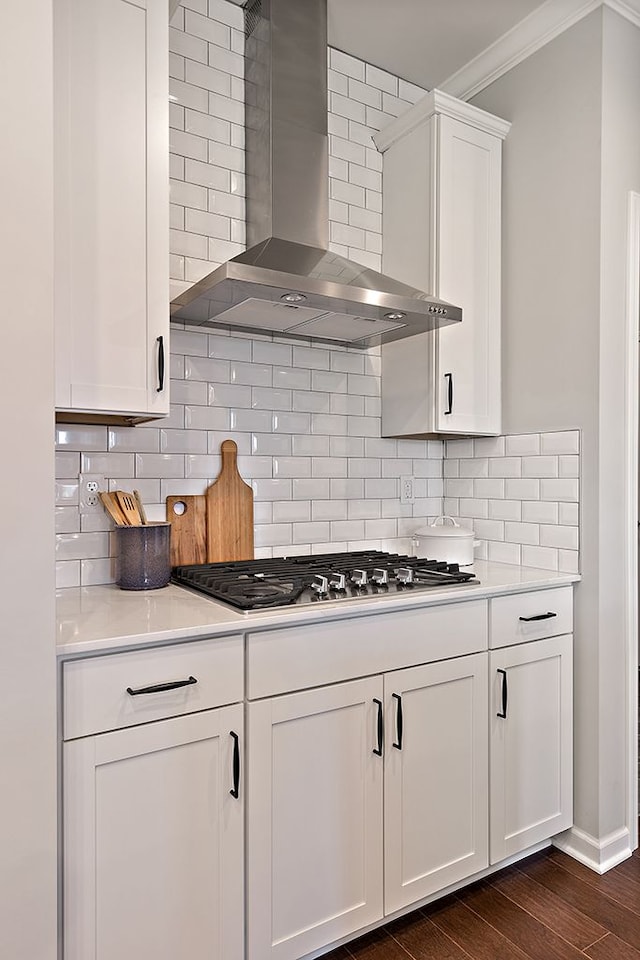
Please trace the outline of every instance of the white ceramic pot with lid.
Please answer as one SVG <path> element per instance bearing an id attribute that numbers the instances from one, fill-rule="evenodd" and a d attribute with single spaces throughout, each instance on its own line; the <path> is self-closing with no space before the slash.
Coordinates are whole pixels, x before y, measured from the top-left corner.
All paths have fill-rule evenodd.
<path id="1" fill-rule="evenodd" d="M 413 535 L 413 548 L 416 556 L 449 563 L 456 563 L 461 566 L 472 565 L 474 558 L 474 546 L 479 542 L 474 539 L 474 531 L 459 524 L 452 516 L 439 516 L 432 523 L 417 530 Z"/>

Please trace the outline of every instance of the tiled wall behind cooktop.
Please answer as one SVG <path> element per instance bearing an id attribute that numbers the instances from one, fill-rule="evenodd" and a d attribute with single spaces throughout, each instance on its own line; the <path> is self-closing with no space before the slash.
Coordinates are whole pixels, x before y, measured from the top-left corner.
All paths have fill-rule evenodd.
<path id="1" fill-rule="evenodd" d="M 111 489 L 139 489 L 153 519 L 163 519 L 166 496 L 203 493 L 220 471 L 220 442 L 230 436 L 238 445 L 240 473 L 254 488 L 256 557 L 360 549 L 364 546 L 407 551 L 411 532 L 442 511 L 443 442 L 380 439 L 380 358 L 378 352 L 349 351 L 208 332 L 193 329 L 171 329 L 171 416 L 166 420 L 133 428 L 97 426 L 59 425 L 57 429 L 57 553 L 59 586 L 107 582 L 113 579 L 110 537 L 111 522 L 101 514 L 80 517 L 78 506 L 78 472 L 105 475 Z M 415 504 L 400 503 L 400 475 L 414 475 Z"/>

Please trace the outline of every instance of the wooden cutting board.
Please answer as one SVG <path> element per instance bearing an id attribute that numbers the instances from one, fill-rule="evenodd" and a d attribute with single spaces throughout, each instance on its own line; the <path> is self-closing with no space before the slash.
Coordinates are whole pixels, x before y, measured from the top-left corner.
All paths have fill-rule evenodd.
<path id="1" fill-rule="evenodd" d="M 232 440 L 225 440 L 221 445 L 222 466 L 218 479 L 206 490 L 207 540 L 207 561 L 212 562 L 253 559 L 254 553 L 253 530 L 253 489 L 241 479 L 237 467 L 237 444 Z"/>
<path id="2" fill-rule="evenodd" d="M 203 494 L 196 496 L 171 496 L 166 498 L 166 512 L 167 520 L 171 522 L 171 566 L 186 564 L 203 563 L 207 562 L 207 541 L 206 498 Z"/>
<path id="3" fill-rule="evenodd" d="M 237 471 L 237 446 L 233 440 L 225 440 L 221 446 L 222 468 L 217 479 L 207 490 L 205 495 L 193 496 L 171 496 L 166 498 L 166 515 L 171 524 L 171 566 L 211 562 L 253 559 L 253 491 L 242 479 Z"/>

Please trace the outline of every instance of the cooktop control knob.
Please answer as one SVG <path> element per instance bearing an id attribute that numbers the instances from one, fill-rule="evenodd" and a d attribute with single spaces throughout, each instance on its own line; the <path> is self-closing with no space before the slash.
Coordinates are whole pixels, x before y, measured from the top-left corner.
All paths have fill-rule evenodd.
<path id="1" fill-rule="evenodd" d="M 359 587 L 364 587 L 367 585 L 368 579 L 367 571 L 358 569 L 354 569 L 351 575 L 351 579 L 354 584 Z"/>
<path id="2" fill-rule="evenodd" d="M 341 573 L 333 573 L 330 578 L 329 583 L 330 588 L 334 591 L 338 592 L 342 592 L 346 590 L 346 578 L 345 574 Z"/>
<path id="3" fill-rule="evenodd" d="M 414 572 L 412 568 L 405 567 L 401 567 L 396 570 L 396 576 L 398 581 L 403 584 L 412 584 L 414 581 Z"/>
<path id="4" fill-rule="evenodd" d="M 376 582 L 379 585 L 387 585 L 389 582 L 389 575 L 388 570 L 380 568 L 375 568 L 372 573 L 372 580 Z"/>
<path id="5" fill-rule="evenodd" d="M 319 596 L 325 596 L 328 592 L 328 578 L 325 576 L 316 574 L 311 584 L 312 590 Z"/>

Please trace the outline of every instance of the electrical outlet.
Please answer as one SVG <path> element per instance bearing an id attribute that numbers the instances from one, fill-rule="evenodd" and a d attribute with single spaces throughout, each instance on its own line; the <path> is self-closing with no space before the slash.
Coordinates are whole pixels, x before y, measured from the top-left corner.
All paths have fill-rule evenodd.
<path id="1" fill-rule="evenodd" d="M 81 515 L 100 513 L 103 509 L 99 494 L 101 490 L 105 490 L 105 477 L 93 474 L 80 474 L 79 479 L 79 510 Z"/>
<path id="2" fill-rule="evenodd" d="M 415 502 L 414 491 L 414 478 L 411 476 L 402 476 L 400 479 L 400 495 L 401 503 L 407 504 Z"/>

